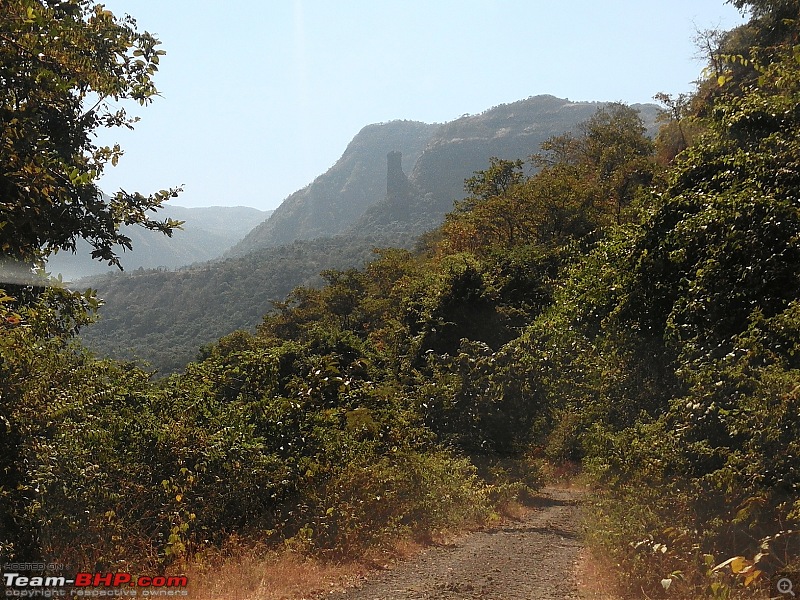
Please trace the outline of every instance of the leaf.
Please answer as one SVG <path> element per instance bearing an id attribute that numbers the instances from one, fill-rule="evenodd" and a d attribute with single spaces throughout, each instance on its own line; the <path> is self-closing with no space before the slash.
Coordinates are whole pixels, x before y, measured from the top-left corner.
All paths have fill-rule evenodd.
<path id="1" fill-rule="evenodd" d="M 754 569 L 750 574 L 745 577 L 744 582 L 744 586 L 747 587 L 751 585 L 751 584 L 759 579 L 763 572 L 760 570 Z"/>
<path id="2" fill-rule="evenodd" d="M 764 558 L 767 558 L 771 556 L 771 552 L 760 552 L 753 558 L 753 563 L 756 564 L 760 563 Z"/>
<path id="3" fill-rule="evenodd" d="M 735 557 L 730 564 L 732 572 L 736 574 L 741 574 L 753 566 L 746 558 L 742 557 Z"/>
<path id="4" fill-rule="evenodd" d="M 661 580 L 661 584 L 665 591 L 669 590 L 670 587 L 672 583 L 672 579 L 668 578 L 666 578 Z"/>
<path id="5" fill-rule="evenodd" d="M 743 566 L 747 561 L 745 557 L 741 556 L 737 556 L 729 559 L 719 564 L 711 570 L 715 572 L 721 570 L 727 566 L 731 566 L 731 570 L 735 573 L 738 573 L 743 567 Z"/>

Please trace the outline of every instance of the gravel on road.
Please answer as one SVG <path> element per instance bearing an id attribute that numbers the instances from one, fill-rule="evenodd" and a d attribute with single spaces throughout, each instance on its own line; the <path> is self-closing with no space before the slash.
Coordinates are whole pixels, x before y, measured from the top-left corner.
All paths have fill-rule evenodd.
<path id="1" fill-rule="evenodd" d="M 373 575 L 358 588 L 329 594 L 328 598 L 339 600 L 565 600 L 580 598 L 575 570 L 582 546 L 579 534 L 580 514 L 580 491 L 545 487 L 539 507 L 522 520 L 470 533 L 448 547 L 433 547 L 413 559 Z"/>

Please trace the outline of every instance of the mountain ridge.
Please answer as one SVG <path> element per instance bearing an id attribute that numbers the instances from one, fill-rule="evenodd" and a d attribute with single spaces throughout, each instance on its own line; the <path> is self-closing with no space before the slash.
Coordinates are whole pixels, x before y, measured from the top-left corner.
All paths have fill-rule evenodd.
<path id="1" fill-rule="evenodd" d="M 539 151 L 541 143 L 550 137 L 572 131 L 600 108 L 612 103 L 596 101 L 573 101 L 545 94 L 492 107 L 476 115 L 465 115 L 443 124 L 427 124 L 416 121 L 398 120 L 364 126 L 350 142 L 339 160 L 327 171 L 301 190 L 291 194 L 269 219 L 257 227 L 228 252 L 228 256 L 242 255 L 252 250 L 330 235 L 355 235 L 367 228 L 371 233 L 417 235 L 436 226 L 464 194 L 463 181 L 488 165 L 491 157 L 506 159 L 526 158 Z M 410 187 L 407 207 L 386 202 L 387 154 L 400 151 L 402 168 Z M 656 104 L 635 104 L 650 134 L 655 135 L 657 116 L 662 111 Z"/>
<path id="2" fill-rule="evenodd" d="M 409 168 L 422 151 L 430 134 L 437 126 L 414 121 L 396 120 L 364 126 L 350 142 L 341 157 L 334 165 L 308 185 L 288 196 L 269 218 L 248 234 L 228 255 L 244 255 L 250 250 L 340 234 L 385 192 L 385 156 L 389 151 L 400 150 Z"/>

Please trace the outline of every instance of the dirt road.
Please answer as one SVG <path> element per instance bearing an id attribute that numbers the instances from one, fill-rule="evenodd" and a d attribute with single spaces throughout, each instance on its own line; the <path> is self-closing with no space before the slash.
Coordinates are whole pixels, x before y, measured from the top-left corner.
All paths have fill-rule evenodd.
<path id="1" fill-rule="evenodd" d="M 581 546 L 579 538 L 579 492 L 550 488 L 545 488 L 541 506 L 523 521 L 469 534 L 451 546 L 443 548 L 432 548 L 416 558 L 373 576 L 361 588 L 327 596 L 338 600 L 563 600 L 580 598 L 575 573 L 575 566 Z"/>

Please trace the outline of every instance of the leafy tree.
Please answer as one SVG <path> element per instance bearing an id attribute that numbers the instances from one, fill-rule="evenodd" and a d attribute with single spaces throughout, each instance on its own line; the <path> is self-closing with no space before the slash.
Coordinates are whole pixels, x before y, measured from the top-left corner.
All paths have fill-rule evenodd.
<path id="1" fill-rule="evenodd" d="M 654 98 L 666 107 L 658 119 L 661 125 L 655 140 L 658 161 L 660 165 L 665 166 L 671 163 L 677 155 L 689 146 L 698 133 L 698 126 L 691 113 L 691 108 L 693 96 L 689 94 L 680 94 L 676 97 L 663 92 L 655 95 Z"/>
<path id="2" fill-rule="evenodd" d="M 132 127 L 135 120 L 115 104 L 128 99 L 145 106 L 158 94 L 152 80 L 164 51 L 158 49 L 159 41 L 148 33 L 138 33 L 133 18 L 118 19 L 101 5 L 88 0 L 9 0 L 0 4 L 0 247 L 0 256 L 27 264 L 38 264 L 45 255 L 60 250 L 75 250 L 76 238 L 84 238 L 93 246 L 92 257 L 119 265 L 115 246 L 131 249 L 131 240 L 118 230 L 121 225 L 137 224 L 169 234 L 180 223 L 170 220 L 156 221 L 148 215 L 179 190 L 164 190 L 147 197 L 119 190 L 110 200 L 101 193 L 96 182 L 109 162 L 115 166 L 123 152 L 119 146 L 98 146 L 92 138 L 99 127 Z"/>
<path id="3" fill-rule="evenodd" d="M 525 163 L 521 160 L 502 160 L 492 156 L 488 169 L 476 172 L 474 176 L 465 181 L 465 189 L 476 199 L 485 200 L 495 197 L 504 195 L 510 192 L 514 186 L 522 182 L 523 178 L 522 168 Z M 469 198 L 460 204 L 466 208 L 471 207 L 472 202 Z"/>
<path id="4" fill-rule="evenodd" d="M 581 186 L 589 189 L 594 183 L 594 216 L 598 224 L 621 223 L 626 220 L 624 210 L 633 202 L 637 189 L 650 185 L 654 181 L 656 169 L 652 159 L 653 143 L 645 134 L 646 130 L 638 112 L 634 109 L 621 103 L 612 103 L 600 109 L 580 127 L 581 135 L 577 138 L 570 134 L 549 139 L 542 146 L 544 153 L 533 156 L 534 163 L 547 167 L 567 165 L 580 169 Z"/>
<path id="5" fill-rule="evenodd" d="M 0 251 L 0 266 L 15 262 L 28 272 L 52 252 L 75 249 L 76 239 L 85 238 L 93 247 L 92 256 L 119 265 L 115 246 L 131 248 L 130 239 L 118 231 L 122 225 L 137 224 L 169 234 L 180 223 L 170 220 L 156 221 L 148 215 L 179 190 L 161 191 L 148 197 L 122 191 L 107 199 L 95 183 L 108 163 L 115 165 L 122 153 L 121 148 L 96 146 L 93 137 L 99 127 L 132 127 L 135 120 L 115 104 L 129 99 L 146 106 L 157 93 L 152 80 L 163 52 L 152 35 L 138 32 L 133 18 L 120 19 L 90 0 L 10 0 L 0 3 Z M 0 280 L 6 291 L 0 294 L 0 526 L 0 548 L 5 556 L 40 557 L 50 542 L 39 537 L 36 525 L 68 518 L 66 514 L 49 513 L 44 499 L 47 487 L 53 483 L 54 463 L 63 447 L 58 439 L 60 418 L 96 392 L 107 394 L 105 377 L 93 362 L 69 343 L 80 327 L 89 322 L 99 303 L 91 290 L 85 294 Z"/>
<path id="6" fill-rule="evenodd" d="M 527 178 L 523 172 L 524 161 L 492 158 L 489 169 L 478 172 L 466 182 L 466 189 L 472 195 L 456 205 L 456 210 L 447 216 L 439 245 L 446 251 L 466 251 L 481 253 L 491 248 L 507 249 L 526 244 L 548 244 L 557 246 L 572 240 L 584 240 L 595 231 L 601 237 L 603 228 L 634 219 L 636 211 L 633 205 L 639 191 L 657 180 L 658 169 L 653 159 L 653 144 L 645 135 L 646 131 L 637 111 L 621 103 L 613 103 L 598 110 L 595 115 L 581 125 L 579 136 L 570 133 L 550 138 L 542 144 L 542 152 L 531 157 L 531 163 L 541 171 Z"/>
<path id="7" fill-rule="evenodd" d="M 795 21 L 800 15 L 800 4 L 795 0 L 729 0 L 732 4 L 742 11 L 749 11 L 751 19 L 747 26 L 756 28 L 767 34 L 771 42 L 784 44 L 791 43 L 797 39 L 797 26 Z"/>
<path id="8" fill-rule="evenodd" d="M 629 507 L 643 507 L 657 518 L 627 540 L 656 539 L 669 545 L 662 574 L 679 571 L 719 575 L 709 569 L 720 557 L 747 556 L 743 584 L 753 587 L 778 567 L 795 564 L 800 553 L 797 525 L 800 517 L 797 427 L 800 276 L 798 188 L 800 181 L 800 109 L 800 59 L 791 40 L 799 22 L 780 21 L 787 35 L 776 38 L 758 28 L 782 13 L 766 10 L 789 5 L 769 2 L 748 25 L 758 42 L 774 44 L 767 49 L 752 45 L 752 55 L 762 61 L 730 72 L 735 81 L 714 81 L 715 93 L 701 98 L 702 134 L 675 159 L 667 184 L 643 222 L 632 229 L 623 243 L 601 243 L 569 277 L 557 316 L 569 315 L 561 328 L 569 334 L 555 347 L 568 371 L 547 384 L 575 403 L 569 414 L 578 443 L 570 445 L 568 434 L 556 441 L 586 454 L 586 464 L 622 493 Z M 692 543 L 712 564 L 692 564 Z M 648 562 L 640 552 L 627 558 L 629 566 Z M 659 488 L 658 495 L 642 491 Z"/>

